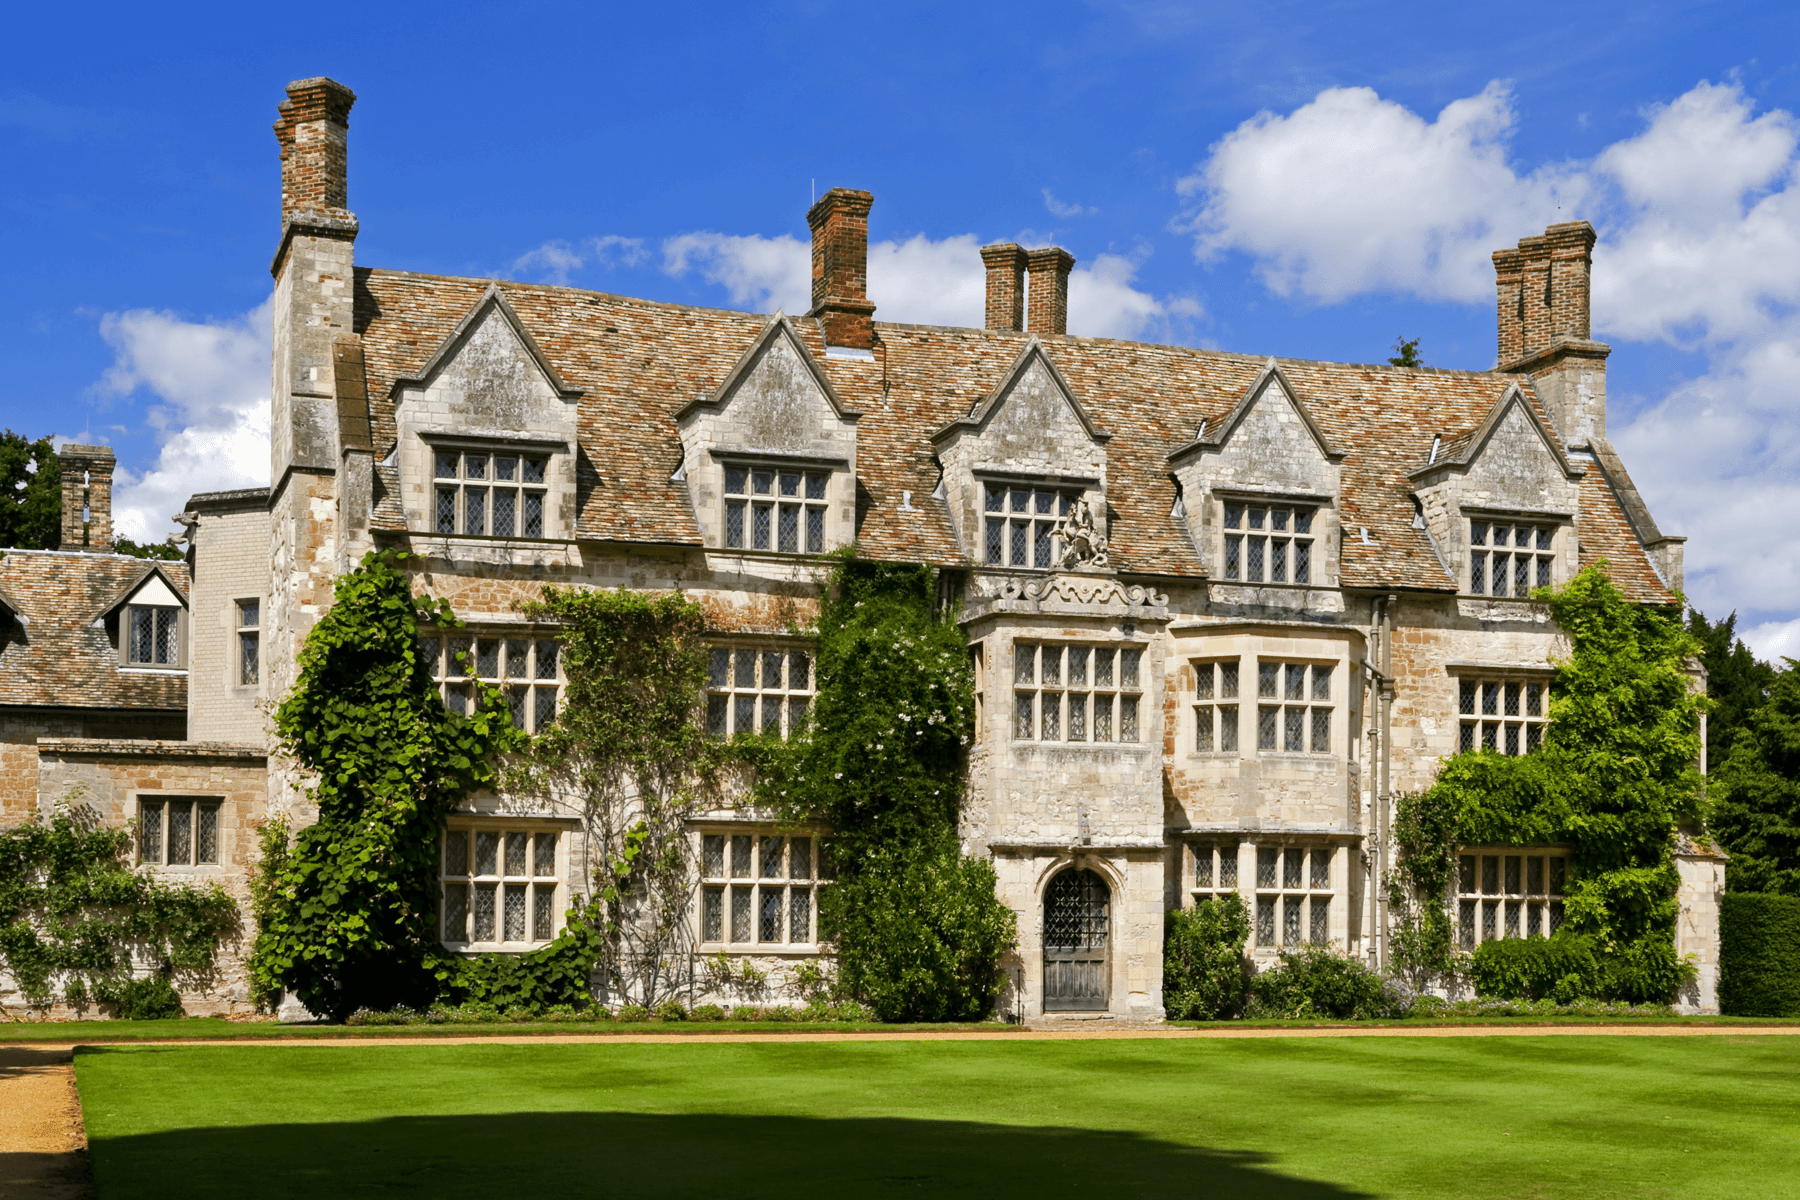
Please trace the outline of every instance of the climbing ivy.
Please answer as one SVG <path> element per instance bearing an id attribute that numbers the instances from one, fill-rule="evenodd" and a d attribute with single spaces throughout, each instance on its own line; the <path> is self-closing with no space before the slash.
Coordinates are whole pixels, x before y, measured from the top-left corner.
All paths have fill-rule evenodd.
<path id="1" fill-rule="evenodd" d="M 289 989 L 312 1011 L 340 1019 L 357 1008 L 423 1007 L 459 967 L 439 949 L 435 934 L 437 852 L 442 819 L 457 801 L 495 780 L 495 757 L 521 744 L 503 697 L 492 688 L 479 688 L 474 712 L 467 716 L 446 710 L 418 645 L 420 628 L 459 625 L 447 602 L 431 605 L 414 597 L 398 550 L 373 551 L 336 583 L 332 606 L 309 634 L 300 655 L 297 683 L 275 713 L 280 746 L 306 774 L 319 815 L 265 870 L 257 905 L 259 930 L 252 957 L 253 988 L 264 997 Z"/>
<path id="2" fill-rule="evenodd" d="M 1667 999 L 1692 972 L 1674 954 L 1678 875 L 1671 855 L 1680 825 L 1699 823 L 1701 798 L 1699 715 L 1710 702 L 1693 690 L 1686 666 L 1699 647 L 1671 612 L 1627 600 L 1596 566 L 1585 569 L 1564 588 L 1536 592 L 1569 642 L 1568 658 L 1556 662 L 1548 729 L 1539 752 L 1514 758 L 1483 749 L 1450 758 L 1430 790 L 1400 802 L 1394 829 L 1400 856 L 1390 889 L 1418 918 L 1394 940 L 1409 969 L 1425 975 L 1455 969 L 1447 916 L 1452 854 L 1456 845 L 1570 845 L 1573 869 L 1566 898 L 1566 930 L 1590 938 L 1611 992 L 1630 1000 Z"/>
<path id="3" fill-rule="evenodd" d="M 581 937 L 569 945 L 567 954 L 584 954 L 614 993 L 647 1006 L 661 1004 L 687 983 L 688 915 L 697 875 L 686 822 L 719 791 L 723 771 L 740 757 L 731 745 L 707 738 L 703 725 L 708 659 L 704 608 L 681 595 L 546 587 L 541 600 L 523 606 L 527 615 L 559 624 L 566 688 L 558 722 L 531 742 L 507 780 L 510 788 L 548 790 L 578 804 L 596 877 Z"/>
<path id="4" fill-rule="evenodd" d="M 216 882 L 203 885 L 165 882 L 131 864 L 132 832 L 127 828 L 94 828 L 65 803 L 46 821 L 33 820 L 0 832 L 0 958 L 28 1002 L 45 1007 L 55 999 L 59 982 L 63 1001 L 78 1009 L 92 1002 L 135 1016 L 138 995 L 152 988 L 167 1000 L 170 976 L 204 977 L 213 970 L 219 946 L 238 926 L 237 905 Z M 132 979 L 134 962 L 155 970 L 149 981 Z"/>
<path id="5" fill-rule="evenodd" d="M 820 933 L 837 948 L 839 991 L 867 1003 L 883 1021 L 975 1019 L 989 1012 L 1003 982 L 999 958 L 1016 943 L 1015 915 L 998 900 L 992 863 L 961 854 L 957 831 L 964 746 L 973 729 L 973 683 L 965 637 L 956 623 L 935 613 L 935 579 L 929 567 L 877 564 L 839 553 L 821 599 L 816 698 L 808 728 L 763 766 L 759 798 L 797 822 L 820 822 L 832 830 L 828 853 L 839 877 L 820 893 Z"/>

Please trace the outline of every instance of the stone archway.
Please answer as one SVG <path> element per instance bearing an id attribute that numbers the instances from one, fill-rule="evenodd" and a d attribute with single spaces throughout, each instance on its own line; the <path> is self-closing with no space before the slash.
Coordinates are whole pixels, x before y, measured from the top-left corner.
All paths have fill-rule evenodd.
<path id="1" fill-rule="evenodd" d="M 1106 1011 L 1110 1006 L 1110 888 L 1097 872 L 1069 867 L 1052 878 L 1044 896 L 1044 1011 Z"/>

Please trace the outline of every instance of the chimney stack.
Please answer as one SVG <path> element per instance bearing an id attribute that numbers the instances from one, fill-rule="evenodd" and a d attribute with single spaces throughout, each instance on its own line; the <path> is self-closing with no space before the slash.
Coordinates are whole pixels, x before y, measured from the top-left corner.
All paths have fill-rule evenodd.
<path id="1" fill-rule="evenodd" d="M 982 247 L 981 256 L 986 268 L 986 293 L 985 328 L 992 331 L 1022 333 L 1024 326 L 1027 252 L 1016 243 L 1003 243 Z"/>
<path id="2" fill-rule="evenodd" d="M 111 517 L 111 487 L 116 459 L 112 449 L 100 446 L 64 445 L 58 453 L 62 492 L 61 550 L 110 554 L 113 544 Z"/>
<path id="3" fill-rule="evenodd" d="M 873 316 L 876 306 L 868 300 L 867 279 L 868 217 L 873 201 L 871 192 L 833 187 L 818 200 L 806 215 L 812 237 L 812 315 L 821 321 L 826 346 L 871 350 L 874 341 Z"/>
<path id="4" fill-rule="evenodd" d="M 1586 220 L 1549 225 L 1543 235 L 1522 238 L 1516 248 L 1494 251 L 1497 295 L 1498 371 L 1529 375 L 1560 437 L 1568 446 L 1584 446 L 1605 435 L 1605 360 L 1611 348 L 1591 340 L 1590 279 L 1596 231 Z"/>
<path id="5" fill-rule="evenodd" d="M 1061 248 L 1053 247 L 1028 251 L 1027 258 L 1030 297 L 1027 317 L 1029 332 L 1040 335 L 1064 335 L 1067 331 L 1068 278 L 1075 261 L 1073 256 Z"/>
<path id="6" fill-rule="evenodd" d="M 273 127 L 278 139 L 282 169 L 282 215 L 284 227 L 300 214 L 354 221 L 347 209 L 347 116 L 357 97 L 348 87 L 323 76 L 292 82 L 285 89 L 289 98 L 280 105 L 278 121 Z"/>

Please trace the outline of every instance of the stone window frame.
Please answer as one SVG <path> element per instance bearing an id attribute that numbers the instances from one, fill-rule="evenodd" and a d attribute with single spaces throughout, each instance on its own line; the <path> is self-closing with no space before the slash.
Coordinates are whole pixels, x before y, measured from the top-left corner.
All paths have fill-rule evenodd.
<path id="1" fill-rule="evenodd" d="M 830 520 L 834 476 L 843 465 L 811 459 L 785 459 L 779 456 L 744 456 L 714 452 L 719 461 L 720 505 L 719 546 L 723 550 L 816 557 L 830 550 Z M 790 510 L 794 515 L 792 549 L 785 549 L 783 519 Z M 770 477 L 767 491 L 756 490 L 761 475 Z M 793 492 L 783 492 L 791 477 L 794 484 Z M 768 513 L 766 527 L 760 519 L 763 509 Z"/>
<path id="2" fill-rule="evenodd" d="M 1048 571 L 1058 569 L 1065 547 L 1056 531 L 1076 505 L 1085 500 L 1094 514 L 1105 514 L 1105 503 L 1095 503 L 1096 481 L 1058 477 L 1025 477 L 976 471 L 973 476 L 980 504 L 978 539 L 979 562 L 983 567 L 1024 571 Z"/>
<path id="3" fill-rule="evenodd" d="M 1194 735 L 1190 743 L 1193 755 L 1237 757 L 1242 753 L 1242 659 L 1238 656 L 1216 656 L 1189 660 L 1194 676 Z"/>
<path id="4" fill-rule="evenodd" d="M 836 881 L 828 866 L 822 832 L 753 822 L 697 822 L 693 831 L 696 840 L 698 873 L 694 936 L 699 953 L 771 953 L 816 955 L 822 952 L 818 936 L 818 902 L 821 891 Z M 793 851 L 800 841 L 808 845 L 806 864 L 796 867 Z M 779 847 L 779 858 L 772 868 L 763 855 L 772 842 Z M 794 938 L 795 919 L 804 912 L 805 937 Z M 777 936 L 768 937 L 770 917 L 779 922 Z"/>
<path id="5" fill-rule="evenodd" d="M 472 681 L 479 679 L 504 691 L 514 726 L 534 735 L 546 729 L 560 710 L 563 690 L 566 685 L 560 642 L 554 630 L 533 626 L 482 625 L 451 631 L 426 629 L 419 634 L 419 648 L 447 709 L 467 715 L 473 695 Z M 526 651 L 515 660 L 515 649 L 523 643 Z M 542 674 L 547 656 L 549 674 Z M 485 652 L 490 647 L 494 650 L 490 659 Z M 436 648 L 427 651 L 428 642 Z"/>
<path id="6" fill-rule="evenodd" d="M 457 952 L 526 952 L 547 946 L 561 932 L 570 899 L 568 888 L 573 823 L 563 820 L 453 813 L 446 819 L 439 836 L 437 933 L 442 946 Z M 491 936 L 481 938 L 482 889 L 492 887 Z M 513 938 L 508 901 L 514 893 L 520 897 L 521 937 Z M 493 838 L 494 870 L 482 871 L 482 837 Z M 542 839 L 548 839 L 550 847 L 548 874 L 543 872 Z M 454 859 L 458 834 L 462 839 L 461 871 Z M 452 937 L 452 924 L 460 919 L 463 938 Z M 524 844 L 520 861 L 511 852 L 521 837 Z"/>
<path id="7" fill-rule="evenodd" d="M 817 693 L 817 651 L 814 642 L 790 638 L 708 638 L 705 731 L 710 738 L 728 739 L 742 732 L 777 732 L 785 741 L 809 712 Z M 781 674 L 778 687 L 767 685 L 771 666 L 778 666 Z M 797 668 L 804 666 L 805 679 L 796 686 Z M 751 722 L 748 730 L 738 727 L 747 713 Z M 747 658 L 749 666 L 748 681 L 742 668 Z"/>
<path id="8" fill-rule="evenodd" d="M 128 603 L 119 609 L 119 632 L 118 661 L 121 668 L 133 671 L 186 671 L 188 667 L 188 653 L 189 617 L 187 609 L 178 605 L 159 605 Z M 136 658 L 139 645 L 139 634 L 146 628 L 150 638 L 149 659 Z M 172 658 L 159 661 L 158 656 L 164 651 L 164 632 L 171 641 Z M 165 615 L 168 619 L 166 626 L 163 621 Z"/>
<path id="9" fill-rule="evenodd" d="M 1347 873 L 1335 864 L 1339 846 L 1322 840 L 1295 839 L 1243 843 L 1251 847 L 1250 882 L 1251 948 L 1264 953 L 1330 943 L 1330 924 L 1340 891 L 1335 885 Z M 1316 865 L 1322 857 L 1326 869 L 1322 878 Z M 1288 938 L 1289 928 L 1299 930 L 1297 938 Z"/>
<path id="10" fill-rule="evenodd" d="M 1549 844 L 1540 846 L 1470 846 L 1457 848 L 1454 865 L 1454 892 L 1450 908 L 1457 948 L 1473 951 L 1481 942 L 1512 937 L 1549 936 L 1563 924 L 1573 853 L 1568 846 Z"/>
<path id="11" fill-rule="evenodd" d="M 1338 741 L 1337 726 L 1339 662 L 1307 656 L 1260 653 L 1255 657 L 1255 717 L 1253 753 L 1259 758 L 1268 756 L 1333 758 Z M 1325 685 L 1322 695 L 1319 686 L 1322 671 Z M 1300 747 L 1292 746 L 1297 732 Z M 1320 716 L 1324 718 L 1322 738 Z M 1293 719 L 1299 715 L 1298 727 Z"/>
<path id="12" fill-rule="evenodd" d="M 1511 756 L 1533 753 L 1541 747 L 1543 734 L 1549 723 L 1549 709 L 1554 671 L 1550 668 L 1485 666 L 1477 664 L 1450 664 L 1449 671 L 1455 683 L 1454 704 L 1455 754 L 1490 746 L 1498 752 Z M 1537 699 L 1537 712 L 1531 712 L 1534 689 Z M 1473 711 L 1465 711 L 1465 704 L 1472 705 Z M 1493 711 L 1487 711 L 1491 698 Z"/>
<path id="13" fill-rule="evenodd" d="M 1572 523 L 1567 514 L 1463 507 L 1459 518 L 1465 541 L 1465 554 L 1458 581 L 1462 595 L 1486 599 L 1530 601 L 1530 591 L 1541 586 L 1559 586 L 1566 581 L 1562 561 Z M 1495 527 L 1507 528 L 1505 592 L 1495 593 Z M 1517 530 L 1526 529 L 1533 531 L 1533 544 L 1526 555 L 1518 554 Z M 1519 592 L 1517 574 L 1520 558 L 1530 559 L 1529 579 L 1523 595 Z M 1477 579 L 1478 559 L 1482 578 Z"/>
<path id="14" fill-rule="evenodd" d="M 232 618 L 232 643 L 229 660 L 232 664 L 232 686 L 242 688 L 260 687 L 262 638 L 262 615 L 266 604 L 260 596 L 240 596 L 230 599 L 228 611 Z"/>
<path id="15" fill-rule="evenodd" d="M 1326 552 L 1332 502 L 1328 496 L 1299 496 L 1220 489 L 1213 496 L 1218 530 L 1214 547 L 1218 566 L 1217 581 L 1231 584 L 1288 587 L 1333 587 L 1336 581 L 1328 577 Z M 1273 579 L 1277 546 L 1281 547 L 1283 579 Z M 1264 526 L 1253 528 L 1251 522 L 1256 511 L 1264 512 Z M 1250 565 L 1259 551 L 1258 578 L 1250 578 Z M 1274 529 L 1275 513 L 1283 514 L 1284 529 Z M 1304 556 L 1307 579 L 1296 580 Z M 1303 513 L 1307 528 L 1303 534 L 1298 527 Z M 1234 510 L 1238 510 L 1238 525 L 1230 525 Z"/>
<path id="16" fill-rule="evenodd" d="M 554 540 L 553 515 L 558 453 L 566 453 L 566 443 L 499 439 L 478 439 L 423 435 L 426 442 L 428 478 L 424 532 L 431 536 L 480 538 L 501 541 Z M 497 492 L 515 492 L 511 533 L 497 533 Z M 469 531 L 469 494 L 477 490 L 482 494 L 482 530 Z M 499 478 L 502 460 L 514 460 L 511 479 Z M 485 463 L 479 476 L 469 474 L 469 459 L 479 458 Z M 537 533 L 528 533 L 533 499 L 537 505 Z M 453 474 L 443 474 L 445 458 L 455 458 Z M 528 463 L 537 463 L 536 478 L 528 478 Z M 447 515 L 443 506 L 447 496 L 453 508 Z"/>
<path id="17" fill-rule="evenodd" d="M 1104 748 L 1144 745 L 1151 647 L 1143 643 L 1109 639 L 1053 639 L 1019 638 L 1012 643 L 1013 665 L 1011 719 L 1011 740 L 1014 744 Z M 1054 678 L 1045 677 L 1043 648 L 1056 650 L 1057 669 Z M 1084 654 L 1081 682 L 1074 681 L 1074 657 L 1069 650 Z M 1101 728 L 1102 697 L 1105 705 L 1107 737 L 1097 736 Z M 1108 656 L 1107 682 L 1101 681 L 1101 655 Z M 1044 698 L 1052 696 L 1056 711 L 1051 719 Z M 1078 713 L 1082 736 L 1072 738 Z M 1028 659 L 1020 656 L 1029 646 Z M 1127 663 L 1136 668 L 1128 674 Z"/>
<path id="18" fill-rule="evenodd" d="M 196 870 L 221 869 L 224 865 L 225 817 L 224 796 L 184 792 L 156 792 L 138 791 L 131 796 L 137 812 L 134 832 L 137 849 L 135 857 L 138 864 L 161 870 Z M 185 806 L 185 861 L 170 861 L 176 842 L 178 806 Z M 202 857 L 210 835 L 210 857 Z"/>

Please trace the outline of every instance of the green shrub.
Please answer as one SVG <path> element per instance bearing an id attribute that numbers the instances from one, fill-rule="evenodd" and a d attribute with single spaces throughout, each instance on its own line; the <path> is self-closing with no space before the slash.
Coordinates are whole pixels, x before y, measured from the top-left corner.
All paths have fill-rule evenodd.
<path id="1" fill-rule="evenodd" d="M 689 1018 L 688 1010 L 679 1000 L 669 999 L 656 1006 L 653 1011 L 654 1019 L 664 1022 L 680 1022 L 685 1021 Z"/>
<path id="2" fill-rule="evenodd" d="M 801 1014 L 791 1007 L 784 1005 L 778 1005 L 763 1009 L 760 1019 L 767 1022 L 796 1022 L 802 1019 Z"/>
<path id="3" fill-rule="evenodd" d="M 697 1021 L 715 1022 L 726 1020 L 726 1013 L 723 1008 L 715 1004 L 706 1004 L 695 1007 L 690 1014 L 690 1019 Z"/>
<path id="4" fill-rule="evenodd" d="M 640 1004 L 629 1003 L 621 1006 L 617 1011 L 616 1019 L 622 1022 L 645 1022 L 653 1019 L 650 1009 Z"/>
<path id="5" fill-rule="evenodd" d="M 182 1017 L 181 998 L 167 978 L 158 973 L 142 978 L 129 980 L 122 984 L 107 988 L 101 996 L 102 1002 L 111 1004 L 116 1009 L 116 1020 L 156 1020 Z"/>
<path id="6" fill-rule="evenodd" d="M 1181 1020 L 1206 1020 L 1233 1017 L 1241 1011 L 1248 983 L 1242 950 L 1250 931 L 1249 913 L 1241 896 L 1232 894 L 1168 913 L 1165 920 L 1165 951 L 1163 1001 L 1167 1018 Z"/>
<path id="7" fill-rule="evenodd" d="M 1322 947 L 1309 947 L 1298 951 L 1282 953 L 1280 964 L 1257 975 L 1251 981 L 1251 999 L 1245 1015 L 1262 1018 L 1321 1017 L 1340 1019 L 1367 1019 L 1395 1015 L 1382 978 L 1359 961 Z"/>
<path id="8" fill-rule="evenodd" d="M 1770 894 L 1726 892 L 1721 898 L 1720 925 L 1720 973 L 1719 995 L 1721 1012 L 1732 1015 L 1767 1017 L 1800 1016 L 1800 898 Z"/>
<path id="9" fill-rule="evenodd" d="M 762 1011 L 759 1007 L 752 1005 L 738 1005 L 731 1009 L 729 1016 L 731 1020 L 740 1021 L 757 1021 L 762 1019 Z"/>
<path id="10" fill-rule="evenodd" d="M 1595 952 L 1593 938 L 1563 930 L 1551 937 L 1512 938 L 1484 941 L 1472 955 L 1471 976 L 1478 996 L 1491 999 L 1526 1000 L 1550 999 L 1564 1005 L 1583 999 L 1600 997 L 1606 988 L 1606 974 Z"/>
<path id="11" fill-rule="evenodd" d="M 351 1026 L 397 1026 L 415 1023 L 424 1019 L 423 1014 L 404 1006 L 399 1006 L 391 1010 L 383 1011 L 360 1008 L 345 1018 L 344 1024 Z"/>

